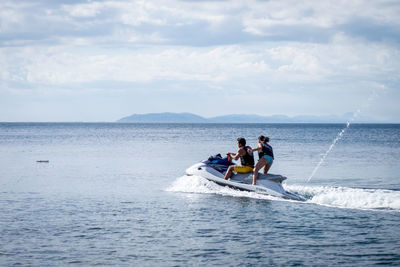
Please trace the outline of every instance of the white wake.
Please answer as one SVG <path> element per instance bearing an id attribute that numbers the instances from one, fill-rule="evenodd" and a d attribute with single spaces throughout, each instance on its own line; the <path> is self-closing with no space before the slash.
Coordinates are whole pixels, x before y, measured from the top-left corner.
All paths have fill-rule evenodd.
<path id="1" fill-rule="evenodd" d="M 284 188 L 289 191 L 298 193 L 309 200 L 306 202 L 322 205 L 341 208 L 343 208 L 373 210 L 387 210 L 400 211 L 400 191 L 377 189 L 366 189 L 342 187 L 316 186 L 289 185 Z"/>
<path id="2" fill-rule="evenodd" d="M 226 195 L 236 197 L 246 197 L 259 199 L 278 200 L 283 200 L 276 197 L 266 195 L 258 194 L 254 192 L 242 191 L 225 186 L 221 186 L 217 184 L 199 176 L 185 176 L 180 177 L 174 181 L 172 185 L 167 188 L 166 191 L 175 192 L 194 193 L 209 194 L 213 194 Z"/>
<path id="3" fill-rule="evenodd" d="M 339 208 L 357 209 L 366 210 L 373 210 L 400 211 L 400 191 L 377 189 L 365 189 L 342 187 L 319 186 L 297 185 L 288 185 L 284 185 L 285 190 L 302 196 L 307 199 L 305 203 L 315 204 Z M 203 194 L 216 194 L 237 197 L 246 197 L 260 199 L 286 201 L 294 202 L 291 200 L 286 200 L 253 192 L 242 191 L 222 186 L 198 176 L 186 176 L 186 175 L 176 179 L 166 190 L 172 192 L 196 193 Z"/>

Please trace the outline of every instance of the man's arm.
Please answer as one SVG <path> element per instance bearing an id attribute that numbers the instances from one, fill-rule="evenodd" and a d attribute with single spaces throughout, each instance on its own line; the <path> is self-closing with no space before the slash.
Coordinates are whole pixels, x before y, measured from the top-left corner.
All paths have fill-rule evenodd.
<path id="1" fill-rule="evenodd" d="M 245 149 L 242 147 L 240 148 L 239 148 L 236 154 L 228 153 L 233 158 L 231 159 L 237 160 L 240 158 L 238 157 L 245 155 L 246 153 Z"/>

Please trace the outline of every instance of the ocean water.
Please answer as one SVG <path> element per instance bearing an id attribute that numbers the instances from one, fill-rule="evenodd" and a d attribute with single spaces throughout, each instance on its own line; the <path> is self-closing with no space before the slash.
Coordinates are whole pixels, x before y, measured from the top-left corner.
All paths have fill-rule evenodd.
<path id="1" fill-rule="evenodd" d="M 344 128 L 345 124 L 129 124 L 107 123 L 0 123 L 0 266 L 29 265 L 84 265 L 176 266 L 211 265 L 221 266 L 258 265 L 355 265 L 360 266 L 384 264 L 400 266 L 400 125 L 352 124 L 326 158 L 308 184 L 308 178 L 339 132 Z M 257 145 L 257 135 L 269 135 L 275 154 L 275 161 L 270 172 L 289 177 L 283 187 L 305 197 L 305 202 L 289 201 L 219 186 L 200 177 L 189 177 L 184 175 L 186 168 L 216 153 L 236 152 L 236 137 L 245 137 L 251 147 Z"/>

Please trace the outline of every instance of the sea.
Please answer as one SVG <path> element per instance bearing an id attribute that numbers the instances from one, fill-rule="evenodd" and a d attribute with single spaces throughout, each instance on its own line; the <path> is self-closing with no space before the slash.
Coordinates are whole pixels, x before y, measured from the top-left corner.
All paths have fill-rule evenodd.
<path id="1" fill-rule="evenodd" d="M 315 124 L 167 124 L 107 123 L 0 123 L 0 266 L 82 266 L 103 265 L 126 266 L 358 266 L 384 265 L 400 266 L 400 124 Z M 237 152 L 237 137 L 246 137 L 248 146 L 256 147 L 258 135 L 269 136 L 276 157 L 269 173 L 285 175 L 284 189 L 305 197 L 305 202 L 282 199 L 223 187 L 196 176 L 185 176 L 185 169 L 218 153 Z M 337 136 L 345 128 L 344 135 Z"/>

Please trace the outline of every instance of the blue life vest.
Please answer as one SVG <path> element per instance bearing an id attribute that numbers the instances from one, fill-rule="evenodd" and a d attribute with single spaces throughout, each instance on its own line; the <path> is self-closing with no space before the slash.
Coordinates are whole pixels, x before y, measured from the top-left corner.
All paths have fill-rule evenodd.
<path id="1" fill-rule="evenodd" d="M 261 158 L 265 155 L 272 156 L 270 157 L 274 158 L 273 151 L 272 147 L 267 143 L 263 143 L 262 145 L 262 149 L 261 149 L 258 154 L 260 159 Z"/>

